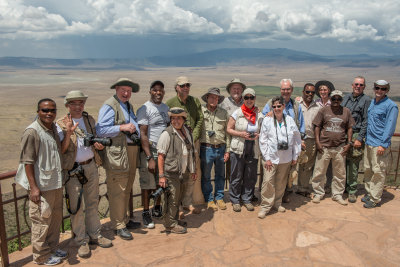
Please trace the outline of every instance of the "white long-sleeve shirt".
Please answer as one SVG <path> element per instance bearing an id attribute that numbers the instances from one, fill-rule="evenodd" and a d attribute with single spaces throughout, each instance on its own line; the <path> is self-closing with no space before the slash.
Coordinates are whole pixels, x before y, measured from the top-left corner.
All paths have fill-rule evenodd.
<path id="1" fill-rule="evenodd" d="M 293 119 L 289 116 L 285 116 L 287 127 L 282 120 L 281 126 L 277 121 L 275 129 L 274 121 L 274 117 L 265 117 L 262 124 L 259 140 L 260 148 L 264 161 L 270 160 L 274 164 L 281 164 L 290 162 L 297 159 L 300 154 L 301 150 L 301 138 L 300 133 Z M 278 150 L 278 142 L 288 142 L 288 150 Z"/>

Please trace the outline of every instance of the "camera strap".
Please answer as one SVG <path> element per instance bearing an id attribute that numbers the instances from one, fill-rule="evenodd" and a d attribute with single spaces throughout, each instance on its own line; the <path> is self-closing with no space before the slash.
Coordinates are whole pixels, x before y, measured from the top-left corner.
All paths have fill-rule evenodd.
<path id="1" fill-rule="evenodd" d="M 83 190 L 83 186 L 81 183 L 81 188 L 79 193 L 77 205 L 76 210 L 73 212 L 71 209 L 70 200 L 69 195 L 67 191 L 67 187 L 65 187 L 65 198 L 66 206 L 68 211 L 71 215 L 75 215 L 80 209 L 82 198 Z"/>
<path id="2" fill-rule="evenodd" d="M 274 124 L 276 132 L 277 144 L 279 144 L 279 142 L 277 130 L 278 126 L 277 125 L 277 120 L 275 114 L 274 115 Z M 284 113 L 283 115 L 283 120 L 285 128 L 287 141 L 287 144 L 289 144 L 288 137 L 287 125 Z"/>

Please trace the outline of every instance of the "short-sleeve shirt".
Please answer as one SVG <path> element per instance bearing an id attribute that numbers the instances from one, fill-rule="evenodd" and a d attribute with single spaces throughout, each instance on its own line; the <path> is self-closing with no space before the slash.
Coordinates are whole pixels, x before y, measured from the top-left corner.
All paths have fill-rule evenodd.
<path id="1" fill-rule="evenodd" d="M 157 143 L 160 136 L 164 129 L 167 127 L 170 120 L 168 114 L 169 107 L 166 104 L 162 103 L 158 105 L 150 101 L 145 102 L 137 111 L 137 117 L 139 125 L 148 125 L 148 135 L 151 142 Z"/>
<path id="2" fill-rule="evenodd" d="M 258 130 L 258 121 L 257 118 L 255 123 L 256 124 L 254 124 L 249 121 L 248 122 L 247 128 L 247 132 L 257 132 Z M 236 122 L 238 115 L 238 113 L 241 112 L 241 109 L 238 109 L 234 111 L 231 116 Z"/>
<path id="3" fill-rule="evenodd" d="M 341 114 L 334 114 L 330 106 L 326 106 L 328 107 L 321 108 L 314 119 L 313 124 L 321 128 L 320 137 L 320 142 L 322 146 L 327 147 L 337 147 L 345 143 L 346 143 L 347 130 L 355 124 L 354 120 L 349 109 L 344 106 Z"/>

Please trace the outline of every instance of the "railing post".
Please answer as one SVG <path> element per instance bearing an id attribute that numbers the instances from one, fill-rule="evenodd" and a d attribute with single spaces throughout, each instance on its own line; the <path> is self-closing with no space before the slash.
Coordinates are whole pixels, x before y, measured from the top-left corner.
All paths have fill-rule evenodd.
<path id="1" fill-rule="evenodd" d="M 5 221 L 4 214 L 3 204 L 1 188 L 1 180 L 0 183 L 0 249 L 1 263 L 3 267 L 8 267 L 9 265 L 8 249 L 5 225 Z"/>

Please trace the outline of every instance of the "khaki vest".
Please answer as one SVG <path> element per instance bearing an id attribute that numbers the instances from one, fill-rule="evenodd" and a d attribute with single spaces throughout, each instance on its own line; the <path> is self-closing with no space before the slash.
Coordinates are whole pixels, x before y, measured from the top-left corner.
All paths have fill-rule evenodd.
<path id="1" fill-rule="evenodd" d="M 48 131 L 44 130 L 40 124 L 36 121 L 27 127 L 27 129 L 32 128 L 36 130 L 39 136 L 40 142 L 39 147 L 38 158 L 34 164 L 34 168 L 35 180 L 36 184 L 41 191 L 47 191 L 62 188 L 62 176 L 61 172 L 62 170 L 60 156 L 60 148 L 57 144 L 57 142 L 54 138 Z M 17 173 L 15 177 L 16 182 L 26 189 L 30 188 L 27 176 L 25 170 L 25 164 L 20 163 L 18 168 Z"/>
<path id="2" fill-rule="evenodd" d="M 109 170 L 125 172 L 129 170 L 129 163 L 127 151 L 127 142 L 125 133 L 120 132 L 116 137 L 112 138 L 112 145 L 107 147 L 99 154 L 102 155 L 103 167 Z M 105 101 L 103 105 L 108 105 L 115 111 L 114 125 L 121 125 L 127 123 L 125 118 L 119 102 L 116 95 Z M 134 110 L 133 109 L 132 105 L 128 102 L 130 106 L 130 110 Z"/>
<path id="3" fill-rule="evenodd" d="M 245 138 L 244 138 L 237 136 L 232 136 L 230 148 L 230 151 L 235 153 L 239 155 L 243 155 L 244 149 Z M 248 120 L 247 120 L 242 111 L 240 107 L 239 109 L 238 114 L 235 124 L 235 130 L 240 131 L 247 131 Z M 255 140 L 254 154 L 254 158 L 258 158 L 260 154 L 260 151 L 258 139 Z M 264 117 L 263 117 L 262 113 L 259 112 L 256 116 L 256 120 L 258 121 L 258 132 L 259 134 L 260 130 L 262 123 Z"/>
<path id="4" fill-rule="evenodd" d="M 66 152 L 62 155 L 62 166 L 63 170 L 71 170 L 75 162 L 76 157 L 77 153 L 77 136 L 75 132 L 70 137 L 71 141 L 70 142 Z M 95 122 L 93 117 L 84 112 L 83 118 L 87 132 L 92 134 L 96 137 Z M 63 131 L 65 137 L 66 135 L 66 122 L 68 117 L 67 115 L 57 121 L 57 123 Z M 102 165 L 101 159 L 96 149 L 92 146 L 91 148 L 94 154 L 95 161 L 98 166 Z"/>

